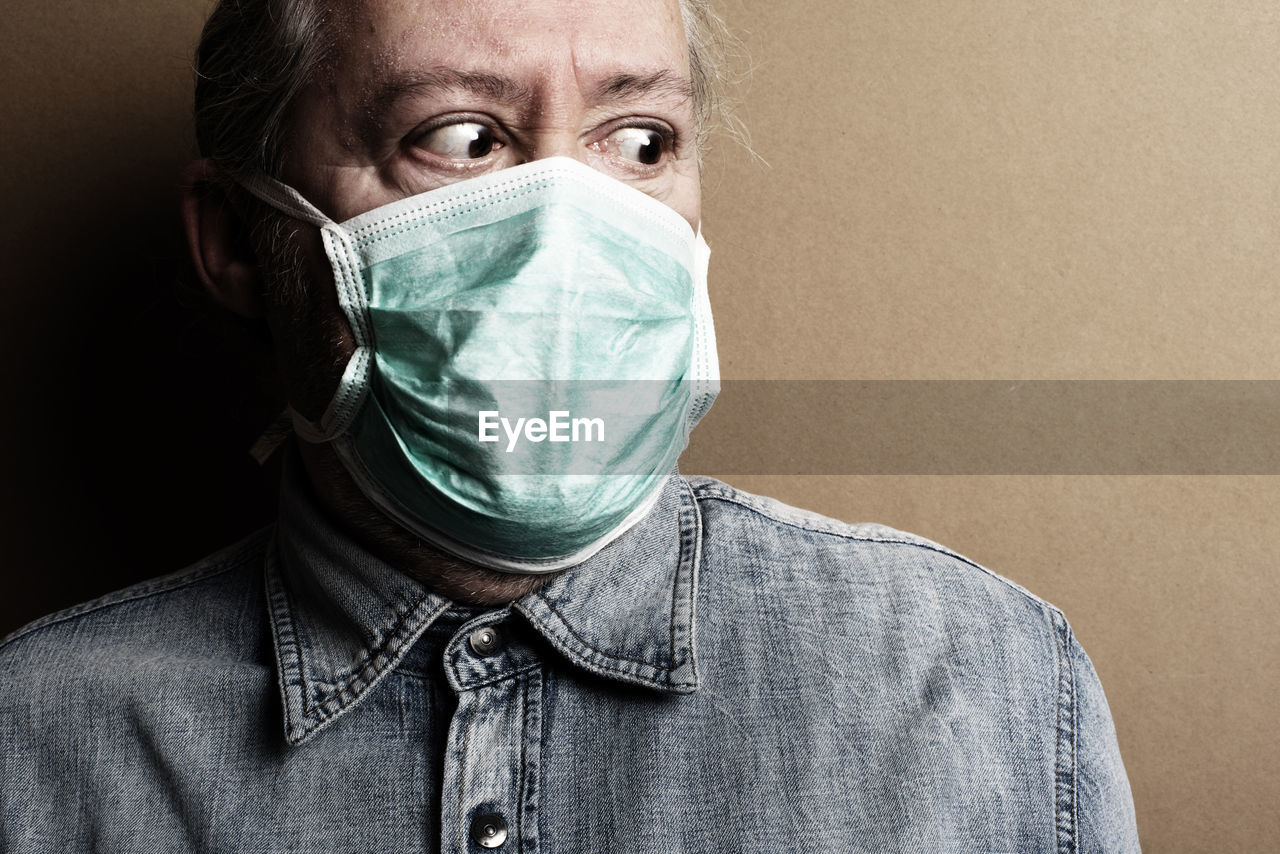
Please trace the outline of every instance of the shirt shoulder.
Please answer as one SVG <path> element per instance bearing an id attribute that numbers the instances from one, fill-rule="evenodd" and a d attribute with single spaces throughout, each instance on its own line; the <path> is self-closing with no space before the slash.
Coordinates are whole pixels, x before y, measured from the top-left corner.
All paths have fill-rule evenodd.
<path id="1" fill-rule="evenodd" d="M 1017 584 L 963 556 L 925 538 L 877 524 L 848 524 L 701 477 L 690 483 L 698 501 L 703 526 L 699 597 L 702 613 L 727 622 L 781 626 L 767 642 L 816 643 L 834 673 L 853 661 L 877 661 L 877 665 L 860 673 L 862 681 L 882 681 L 887 697 L 902 674 L 926 683 L 934 672 L 962 667 L 967 676 L 962 691 L 974 691 L 973 701 L 988 709 L 1054 703 L 1074 639 L 1062 612 Z"/>
<path id="2" fill-rule="evenodd" d="M 796 507 L 771 498 L 746 492 L 713 478 L 696 476 L 687 478 L 699 505 L 708 537 L 734 540 L 744 555 L 751 555 L 774 571 L 805 573 L 807 584 L 839 587 L 852 583 L 874 582 L 892 586 L 908 586 L 920 593 L 965 597 L 980 591 L 1012 608 L 1023 610 L 1037 622 L 1062 618 L 1059 610 L 1025 588 L 945 546 L 921 536 L 876 523 L 849 523 Z"/>
<path id="3" fill-rule="evenodd" d="M 265 609 L 264 560 L 272 530 L 266 529 L 181 571 L 138 584 L 37 620 L 0 641 L 0 849 L 7 851 L 158 850 L 182 837 L 185 813 L 172 807 L 197 791 L 196 780 L 227 778 L 264 755 L 262 717 L 276 686 Z"/>
<path id="4" fill-rule="evenodd" d="M 924 803 L 959 805 L 962 814 L 994 817 L 1018 814 L 1026 835 L 993 850 L 1034 850 L 1046 836 L 1078 851 L 1138 851 L 1132 801 L 1104 691 L 1062 612 L 1017 584 L 928 539 L 877 524 L 849 524 L 742 491 L 710 478 L 689 478 L 703 520 L 698 602 L 705 688 L 721 696 L 787 697 L 787 727 L 827 734 L 812 741 L 842 758 L 845 744 L 874 745 L 881 779 L 910 780 Z M 840 780 L 837 762 L 827 779 Z M 930 848 L 921 840 L 911 850 Z M 975 844 L 963 850 L 990 850 Z"/>
<path id="5" fill-rule="evenodd" d="M 137 584 L 35 620 L 0 641 L 0 673 L 9 687 L 94 676 L 94 682 L 135 671 L 140 663 L 191 657 L 212 661 L 242 656 L 247 635 L 262 621 L 262 565 L 272 531 L 270 526 L 178 572 Z"/>

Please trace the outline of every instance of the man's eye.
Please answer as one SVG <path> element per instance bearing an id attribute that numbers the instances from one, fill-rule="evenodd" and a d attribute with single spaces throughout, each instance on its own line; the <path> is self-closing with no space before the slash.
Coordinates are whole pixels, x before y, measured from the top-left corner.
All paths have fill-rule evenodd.
<path id="1" fill-rule="evenodd" d="M 610 136 L 608 142 L 609 148 L 625 159 L 645 165 L 655 165 L 659 163 L 667 148 L 666 141 L 661 133 L 654 129 L 638 127 L 625 127 L 615 130 Z"/>
<path id="2" fill-rule="evenodd" d="M 435 128 L 421 135 L 416 142 L 418 146 L 440 156 L 456 160 L 480 159 L 486 156 L 501 145 L 490 128 L 482 124 L 474 122 L 460 122 Z"/>

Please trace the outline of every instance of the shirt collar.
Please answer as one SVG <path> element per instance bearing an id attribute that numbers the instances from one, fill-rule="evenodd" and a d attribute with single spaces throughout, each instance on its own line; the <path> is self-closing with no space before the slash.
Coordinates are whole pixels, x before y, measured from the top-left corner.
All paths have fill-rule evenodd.
<path id="1" fill-rule="evenodd" d="M 455 605 L 370 553 L 331 524 L 314 502 L 299 461 L 292 454 L 286 464 L 275 543 L 266 556 L 266 584 L 287 742 L 301 744 L 354 707 L 397 665 L 427 628 Z M 519 613 L 570 662 L 600 676 L 671 693 L 690 693 L 698 687 L 698 675 L 694 649 L 694 608 L 701 540 L 701 517 L 689 485 L 674 471 L 651 512 L 626 534 L 583 563 L 560 574 L 541 589 L 493 611 L 509 610 Z"/>

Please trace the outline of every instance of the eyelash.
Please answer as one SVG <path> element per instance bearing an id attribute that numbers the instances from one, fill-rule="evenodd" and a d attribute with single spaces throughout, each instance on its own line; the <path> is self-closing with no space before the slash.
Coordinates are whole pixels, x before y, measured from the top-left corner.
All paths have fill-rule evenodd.
<path id="1" fill-rule="evenodd" d="M 601 137 L 601 141 L 607 140 L 613 133 L 626 128 L 633 128 L 653 131 L 661 137 L 665 149 L 669 156 L 675 156 L 682 141 L 678 132 L 669 125 L 656 119 L 630 118 L 622 120 L 611 126 L 605 134 Z"/>
<path id="2" fill-rule="evenodd" d="M 502 125 L 489 116 L 478 114 L 459 113 L 435 118 L 417 127 L 405 137 L 405 146 L 414 147 L 429 134 L 439 129 L 453 125 L 471 123 L 482 125 L 492 132 L 502 145 L 508 145 L 506 134 Z"/>
<path id="3" fill-rule="evenodd" d="M 439 117 L 417 127 L 405 137 L 405 146 L 409 148 L 419 148 L 419 143 L 434 131 L 451 125 L 473 123 L 484 126 L 494 136 L 497 143 L 504 148 L 510 145 L 510 135 L 500 122 L 484 114 L 458 113 Z M 633 128 L 654 131 L 661 138 L 664 149 L 664 160 L 678 155 L 683 142 L 681 134 L 669 125 L 661 120 L 631 117 L 614 121 L 591 145 L 601 145 L 620 129 Z M 430 155 L 456 168 L 468 168 L 482 163 L 487 157 L 472 161 L 454 161 L 435 155 Z M 655 167 L 625 161 L 628 167 L 638 171 L 651 170 Z"/>

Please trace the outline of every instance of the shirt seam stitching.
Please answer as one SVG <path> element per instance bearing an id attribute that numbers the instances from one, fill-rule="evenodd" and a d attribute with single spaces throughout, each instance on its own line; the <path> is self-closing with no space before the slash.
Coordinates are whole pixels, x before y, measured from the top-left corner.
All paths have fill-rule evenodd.
<path id="1" fill-rule="evenodd" d="M 408 617 L 430 599 L 429 593 L 396 613 L 394 623 L 382 637 L 376 649 L 365 649 L 359 662 L 332 681 L 318 677 L 308 662 L 303 650 L 306 644 L 300 632 L 301 626 L 294 616 L 297 612 L 282 576 L 283 570 L 277 558 L 274 574 L 281 602 L 278 608 L 272 608 L 273 635 L 279 643 L 291 646 L 296 669 L 291 678 L 286 676 L 288 666 L 280 649 L 276 650 L 282 698 L 288 720 L 290 705 L 287 686 L 296 686 L 302 720 L 298 722 L 299 738 L 307 737 L 360 702 L 370 689 L 396 668 L 387 664 L 377 667 L 378 660 L 393 659 L 405 646 L 408 633 L 403 631 Z M 429 613 L 423 621 L 428 625 L 449 607 L 447 602 Z M 269 577 L 267 581 L 269 602 L 275 599 L 270 590 L 271 582 Z"/>
<path id="2" fill-rule="evenodd" d="M 302 670 L 301 674 L 311 690 L 303 693 L 303 715 L 314 724 L 310 729 L 315 729 L 359 703 L 368 692 L 395 668 L 384 665 L 379 669 L 377 662 L 382 658 L 392 659 L 405 645 L 405 634 L 402 630 L 408 617 L 427 600 L 429 593 L 403 613 L 397 615 L 396 621 L 387 637 L 393 639 L 399 637 L 399 643 L 389 650 L 390 640 L 384 640 L 376 650 L 365 650 L 358 666 L 348 670 L 345 676 L 334 682 L 321 679 Z M 426 621 L 431 622 L 449 607 L 446 603 L 429 614 Z M 303 660 L 299 649 L 299 662 L 302 667 Z M 326 699 L 321 699 L 322 695 L 328 695 Z"/>
<path id="3" fill-rule="evenodd" d="M 1076 791 L 1076 767 L 1077 705 L 1075 701 L 1075 673 L 1070 651 L 1071 635 L 1069 626 L 1059 613 L 1052 618 L 1054 642 L 1059 664 L 1059 674 L 1056 710 L 1055 822 L 1059 843 L 1059 854 L 1076 854 L 1079 849 L 1079 827 Z"/>
<path id="4" fill-rule="evenodd" d="M 680 521 L 680 550 L 678 555 L 676 576 L 673 582 L 669 622 L 669 667 L 664 667 L 650 662 L 609 654 L 597 648 L 576 632 L 570 623 L 540 591 L 536 594 L 559 620 L 573 637 L 586 648 L 607 659 L 646 667 L 668 674 L 674 673 L 680 668 L 675 659 L 677 614 L 682 596 L 687 593 L 691 615 L 689 622 L 692 631 L 692 609 L 694 605 L 692 591 L 683 591 L 681 586 L 690 584 L 694 570 L 694 549 L 697 532 L 697 498 L 690 484 L 682 478 L 680 482 L 684 488 L 681 498 Z M 697 685 L 697 673 L 690 640 L 689 660 L 695 679 L 691 682 L 663 682 L 633 673 L 627 674 L 635 678 L 648 681 L 654 685 L 671 685 L 677 687 L 691 687 Z M 691 578 L 683 578 L 687 572 Z"/>
<path id="5" fill-rule="evenodd" d="M 535 661 L 512 670 L 506 671 L 479 682 L 472 683 L 459 680 L 459 684 L 462 690 L 468 691 L 486 687 L 518 677 L 540 666 L 539 662 Z M 457 670 L 457 661 L 451 663 Z"/>
<path id="6" fill-rule="evenodd" d="M 267 606 L 277 670 L 277 680 L 288 739 L 302 740 L 316 727 L 307 725 L 307 700 L 305 688 L 305 669 L 302 663 L 300 647 L 287 593 L 279 576 L 280 568 L 275 552 L 276 544 L 272 542 L 270 550 L 264 555 L 264 582 Z M 302 721 L 294 720 L 291 696 L 296 691 L 298 698 L 298 706 L 302 713 Z"/>
<path id="7" fill-rule="evenodd" d="M 524 852 L 524 820 L 525 782 L 527 759 L 527 744 L 529 725 L 529 686 L 530 680 L 527 676 L 522 682 L 522 720 L 520 766 L 520 774 L 517 792 L 517 819 L 516 824 L 517 846 L 517 852 Z"/>
<path id="8" fill-rule="evenodd" d="M 597 649 L 573 629 L 569 622 L 543 594 L 539 593 L 538 596 L 547 606 L 573 638 L 599 656 L 613 661 L 627 663 L 627 665 L 637 665 L 666 673 L 672 673 L 676 671 L 676 667 L 664 667 L 648 661 L 642 661 L 638 658 L 628 658 L 624 656 L 613 656 L 602 649 Z"/>
<path id="9" fill-rule="evenodd" d="M 576 631 L 565 617 L 542 593 L 538 592 L 537 597 L 542 600 L 570 634 L 587 649 L 609 660 L 639 665 L 668 673 L 674 672 L 674 668 L 660 666 L 651 662 L 620 656 L 612 655 L 597 648 L 580 635 Z"/>
<path id="10" fill-rule="evenodd" d="M 404 645 L 404 628 L 407 620 L 430 596 L 429 592 L 402 611 L 394 612 L 394 622 L 372 648 L 363 648 L 358 662 L 333 675 L 333 679 L 321 678 L 313 673 L 311 667 L 306 667 L 313 692 L 328 694 L 358 693 L 368 686 L 359 683 L 369 681 L 365 673 L 371 668 L 377 669 L 375 664 L 380 658 L 394 656 Z M 450 606 L 446 604 L 429 613 L 426 619 L 432 622 Z M 318 708 L 332 701 L 334 696 L 326 700 L 317 702 L 313 708 Z"/>
<path id="11" fill-rule="evenodd" d="M 590 671 L 603 675 L 622 676 L 648 686 L 656 688 L 696 688 L 696 683 L 666 681 L 636 673 L 624 668 L 610 668 L 589 660 L 583 660 L 580 652 L 573 649 L 552 630 L 549 638 L 554 646 L 561 651 L 578 657 L 580 664 Z M 611 656 L 597 649 L 578 636 L 564 618 L 540 592 L 536 595 L 556 617 L 569 633 L 587 649 L 609 660 L 634 664 L 669 674 L 673 672 L 649 663 L 620 657 Z M 537 624 L 545 625 L 545 623 L 528 610 L 527 606 L 519 606 L 519 610 Z"/>
<path id="12" fill-rule="evenodd" d="M 176 575 L 148 583 L 121 598 L 74 606 L 39 619 L 0 640 L 0 650 L 17 641 L 46 629 L 104 610 L 176 591 L 248 566 L 252 564 L 250 553 L 260 540 L 267 536 L 271 528 L 264 528 L 250 536 L 231 556 L 211 566 L 197 566 L 187 571 L 181 571 Z M 105 594 L 104 598 L 120 594 Z"/>
<path id="13" fill-rule="evenodd" d="M 467 832 L 464 826 L 464 805 L 465 783 L 467 767 L 467 757 L 466 753 L 471 729 L 477 711 L 473 709 L 468 712 L 467 720 L 464 728 L 462 744 L 460 750 L 459 762 L 458 799 L 458 822 L 460 850 L 465 850 L 467 846 Z"/>
<path id="14" fill-rule="evenodd" d="M 1018 585 L 981 565 L 973 560 L 939 545 L 904 537 L 900 538 L 874 537 L 803 524 L 794 520 L 783 518 L 736 496 L 719 491 L 714 487 L 691 486 L 699 499 L 720 500 L 737 505 L 782 525 L 807 532 L 831 536 L 848 541 L 907 546 L 929 551 L 959 560 L 1005 586 L 1036 605 L 1061 615 L 1058 608 Z"/>
<path id="15" fill-rule="evenodd" d="M 681 498 L 682 507 L 680 512 L 681 520 L 680 528 L 681 546 L 677 572 L 689 572 L 688 579 L 677 578 L 673 595 L 671 618 L 670 648 L 674 666 L 676 623 L 677 595 L 682 579 L 689 588 L 686 592 L 688 605 L 688 659 L 692 675 L 692 684 L 697 684 L 698 676 L 694 640 L 696 609 L 696 582 L 698 559 L 698 544 L 701 536 L 700 521 L 696 495 L 688 482 L 682 478 L 680 482 L 683 487 Z"/>

